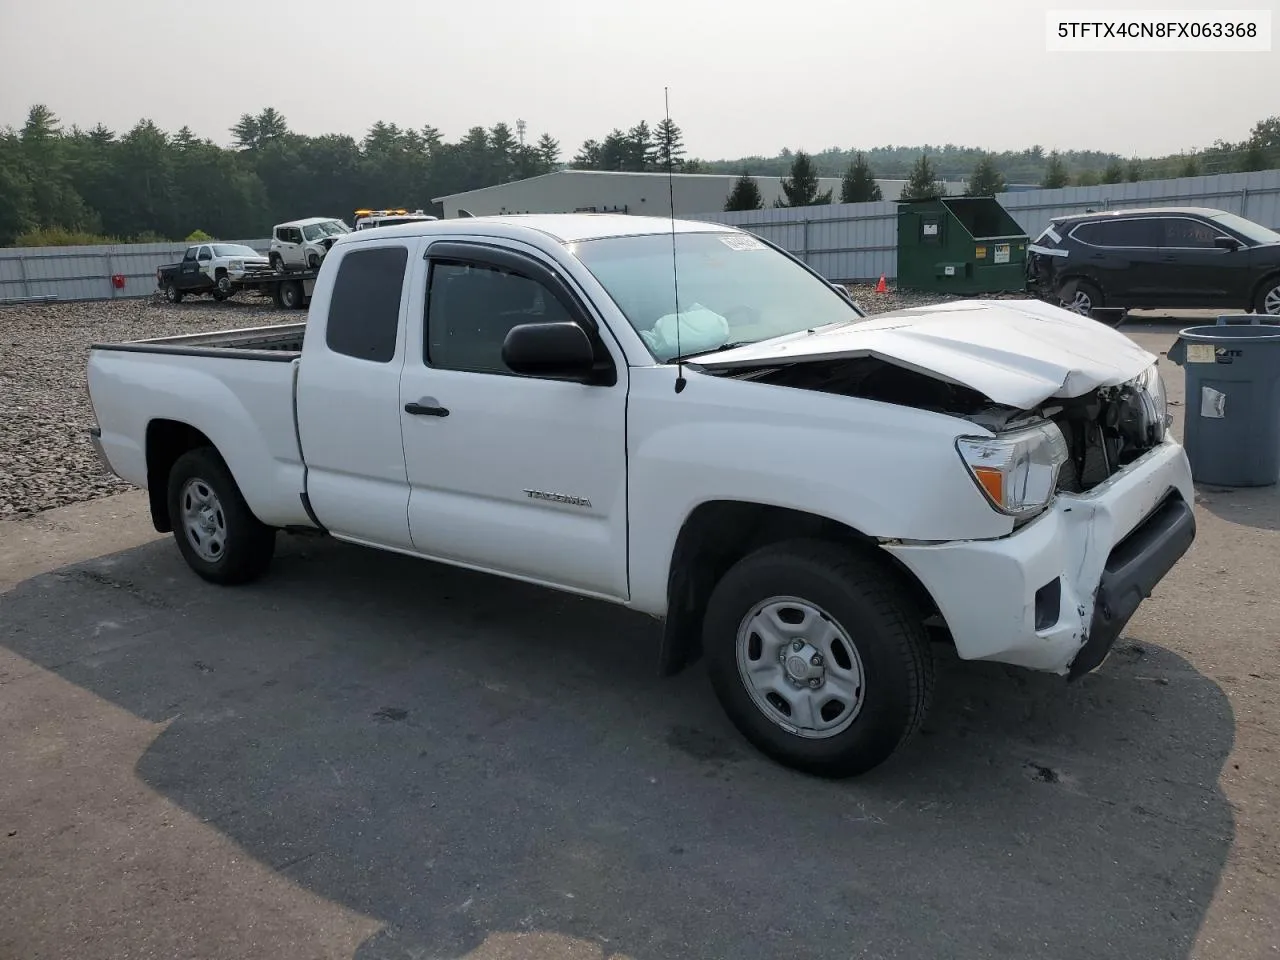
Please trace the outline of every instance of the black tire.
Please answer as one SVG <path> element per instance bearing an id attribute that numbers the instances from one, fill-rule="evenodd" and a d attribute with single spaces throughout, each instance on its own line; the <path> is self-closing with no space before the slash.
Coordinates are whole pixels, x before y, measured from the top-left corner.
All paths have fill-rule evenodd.
<path id="1" fill-rule="evenodd" d="M 187 451 L 177 459 L 169 475 L 167 497 L 170 520 L 177 545 L 188 565 L 205 580 L 222 585 L 242 584 L 255 580 L 265 573 L 273 559 L 276 530 L 265 525 L 251 512 L 223 459 L 211 446 Z M 207 531 L 188 534 L 187 499 L 193 495 L 198 498 L 201 488 L 212 493 L 216 507 L 210 510 L 209 518 L 214 526 Z M 207 555 L 215 542 L 222 543 L 215 556 L 202 556 L 193 540 L 197 536 L 205 545 Z M 211 537 L 205 533 L 216 533 L 220 535 Z"/>
<path id="2" fill-rule="evenodd" d="M 166 282 L 162 289 L 166 301 L 176 304 L 182 301 L 184 293 L 176 288 L 172 282 Z"/>
<path id="3" fill-rule="evenodd" d="M 309 253 L 307 259 L 307 264 L 309 269 L 314 270 L 318 269 L 322 260 L 316 253 Z"/>
<path id="4" fill-rule="evenodd" d="M 1094 284 L 1089 281 L 1081 279 L 1074 282 L 1074 289 L 1071 302 L 1063 302 L 1063 308 L 1079 313 L 1083 316 L 1091 316 L 1093 311 L 1105 306 L 1102 291 Z"/>
<path id="5" fill-rule="evenodd" d="M 1280 314 L 1280 274 L 1266 278 L 1259 288 L 1252 304 L 1253 311 L 1260 315 L 1276 316 Z"/>
<path id="6" fill-rule="evenodd" d="M 223 301 L 231 297 L 233 291 L 231 281 L 228 274 L 220 269 L 215 277 L 215 285 L 213 291 L 214 298 L 219 301 Z"/>
<path id="7" fill-rule="evenodd" d="M 280 283 L 279 290 L 280 305 L 285 309 L 300 309 L 303 305 L 304 295 L 302 284 L 294 279 Z"/>
<path id="8" fill-rule="evenodd" d="M 918 731 L 929 709 L 934 689 L 934 663 L 921 613 L 892 572 L 882 564 L 837 544 L 822 541 L 798 540 L 767 547 L 742 559 L 726 573 L 711 593 L 703 625 L 703 647 L 710 679 L 721 705 L 742 735 L 765 755 L 790 768 L 830 779 L 860 775 L 883 763 Z M 738 632 L 755 605 L 775 597 L 797 598 L 813 606 L 844 631 L 852 643 L 860 668 L 860 704 L 848 725 L 826 738 L 805 737 L 784 729 L 782 710 L 772 709 L 773 718 L 756 701 L 738 667 Z M 786 678 L 782 662 L 777 667 L 779 678 Z M 756 640 L 749 639 L 744 650 L 750 651 Z M 763 666 L 765 654 L 755 661 Z M 829 699 L 819 710 L 833 705 Z"/>
<path id="9" fill-rule="evenodd" d="M 280 254 L 273 252 L 269 254 L 269 264 L 272 270 L 278 272 L 283 272 L 283 260 Z"/>

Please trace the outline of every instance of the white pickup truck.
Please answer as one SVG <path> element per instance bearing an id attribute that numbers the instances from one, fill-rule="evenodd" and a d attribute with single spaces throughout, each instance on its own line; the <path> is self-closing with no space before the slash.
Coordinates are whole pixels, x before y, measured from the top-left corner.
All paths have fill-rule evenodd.
<path id="1" fill-rule="evenodd" d="M 952 643 L 961 658 L 997 661 L 1073 677 L 1097 667 L 1142 600 L 1189 548 L 1196 534 L 1189 461 L 1172 436 L 1156 358 L 1116 331 L 1042 301 L 962 302 L 867 317 L 843 292 L 782 250 L 724 225 L 616 215 L 544 215 L 430 221 L 345 234 L 333 246 L 318 275 L 306 323 L 93 346 L 87 365 L 98 450 L 111 471 L 148 491 L 155 529 L 172 532 L 187 564 L 213 583 L 243 583 L 267 571 L 278 530 L 312 532 L 611 601 L 663 621 L 660 668 L 667 675 L 702 656 L 721 704 L 744 736 L 776 761 L 823 776 L 852 776 L 882 763 L 920 726 L 933 692 L 932 642 Z"/>

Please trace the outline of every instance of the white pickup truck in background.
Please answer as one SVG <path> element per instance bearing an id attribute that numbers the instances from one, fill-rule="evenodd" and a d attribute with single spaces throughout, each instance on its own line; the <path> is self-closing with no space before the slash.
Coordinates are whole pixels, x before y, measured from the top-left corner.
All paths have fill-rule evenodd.
<path id="1" fill-rule="evenodd" d="M 1116 331 L 1041 301 L 963 302 L 867 317 L 842 293 L 788 253 L 724 225 L 613 215 L 545 215 L 430 221 L 342 235 L 321 265 L 306 323 L 94 346 L 87 364 L 99 451 L 113 473 L 149 491 L 153 519 L 200 576 L 221 585 L 248 581 L 267 571 L 278 530 L 304 530 L 612 601 L 665 621 L 659 663 L 670 674 L 702 655 L 721 704 L 745 737 L 780 763 L 825 776 L 855 775 L 885 761 L 922 723 L 933 689 L 932 639 L 953 644 L 959 655 L 1074 676 L 1096 668 L 1143 598 L 1189 548 L 1195 536 L 1190 465 L 1172 436 L 1156 358 Z"/>

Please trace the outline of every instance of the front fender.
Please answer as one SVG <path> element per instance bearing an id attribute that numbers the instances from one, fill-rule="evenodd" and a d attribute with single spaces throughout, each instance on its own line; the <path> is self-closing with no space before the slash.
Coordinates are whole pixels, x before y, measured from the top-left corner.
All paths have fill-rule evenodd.
<path id="1" fill-rule="evenodd" d="M 709 376 L 686 370 L 687 389 L 676 395 L 672 370 L 658 367 L 633 370 L 629 407 L 628 440 L 631 572 L 633 606 L 654 616 L 665 614 L 669 570 L 679 531 L 696 508 L 707 501 L 733 501 L 787 508 L 827 518 L 875 539 L 934 541 L 993 538 L 1009 534 L 1013 521 L 989 508 L 954 447 L 957 435 L 981 433 L 982 429 L 954 417 L 879 402 Z"/>

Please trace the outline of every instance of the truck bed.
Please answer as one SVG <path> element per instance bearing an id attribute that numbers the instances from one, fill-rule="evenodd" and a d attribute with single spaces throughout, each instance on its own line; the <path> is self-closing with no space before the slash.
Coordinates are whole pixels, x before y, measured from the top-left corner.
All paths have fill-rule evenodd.
<path id="1" fill-rule="evenodd" d="M 150 353 L 158 353 L 289 362 L 300 356 L 306 326 L 304 322 L 196 333 L 131 341 L 96 343 L 90 349 Z"/>

